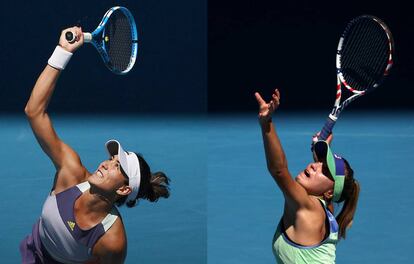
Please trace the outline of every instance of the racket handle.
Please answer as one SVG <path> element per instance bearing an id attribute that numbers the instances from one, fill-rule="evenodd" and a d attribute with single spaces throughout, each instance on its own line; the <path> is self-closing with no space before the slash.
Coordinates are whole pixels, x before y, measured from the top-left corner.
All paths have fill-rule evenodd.
<path id="1" fill-rule="evenodd" d="M 335 121 L 328 117 L 327 121 L 326 121 L 324 126 L 321 131 L 321 132 L 318 138 L 320 140 L 326 140 L 328 137 L 332 132 L 334 126 L 336 122 L 337 121 Z"/>
<path id="2" fill-rule="evenodd" d="M 74 32 L 69 31 L 65 33 L 65 37 L 68 42 L 72 44 L 75 42 L 76 38 L 75 39 L 75 34 L 72 33 Z M 84 42 L 87 43 L 93 42 L 92 41 L 92 34 L 90 33 L 83 33 L 84 38 Z"/>
<path id="3" fill-rule="evenodd" d="M 75 42 L 76 38 L 75 39 L 75 34 L 72 33 L 74 32 L 68 31 L 65 33 L 65 37 L 68 42 L 72 44 L 73 43 Z"/>

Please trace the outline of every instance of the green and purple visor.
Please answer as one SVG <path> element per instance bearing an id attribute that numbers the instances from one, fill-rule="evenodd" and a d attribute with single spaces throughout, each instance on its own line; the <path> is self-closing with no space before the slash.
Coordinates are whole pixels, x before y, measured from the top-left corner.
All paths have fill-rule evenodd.
<path id="1" fill-rule="evenodd" d="M 343 158 L 337 155 L 332 153 L 328 143 L 324 141 L 319 141 L 314 144 L 313 152 L 315 160 L 323 163 L 327 166 L 332 177 L 334 181 L 334 187 L 333 202 L 337 202 L 340 200 L 344 186 L 345 176 L 345 164 Z"/>

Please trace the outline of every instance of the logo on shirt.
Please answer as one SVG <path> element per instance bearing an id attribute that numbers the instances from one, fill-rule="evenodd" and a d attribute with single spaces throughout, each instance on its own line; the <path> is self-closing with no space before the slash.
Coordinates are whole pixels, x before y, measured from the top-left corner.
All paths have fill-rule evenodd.
<path id="1" fill-rule="evenodd" d="M 72 231 L 73 231 L 75 226 L 75 222 L 69 221 L 67 221 L 67 223 L 69 226 L 71 230 Z"/>

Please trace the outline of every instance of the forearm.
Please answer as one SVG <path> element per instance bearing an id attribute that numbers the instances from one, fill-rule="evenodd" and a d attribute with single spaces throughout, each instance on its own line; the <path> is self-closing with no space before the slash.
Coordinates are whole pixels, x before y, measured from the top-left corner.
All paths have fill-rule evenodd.
<path id="1" fill-rule="evenodd" d="M 77 27 L 72 27 L 62 31 L 59 41 L 59 45 L 55 49 L 48 61 L 48 64 L 39 77 L 33 89 L 30 97 L 25 109 L 25 111 L 29 118 L 38 116 L 45 113 L 50 99 L 52 95 L 61 70 L 65 69 L 66 66 L 73 54 L 73 52 L 83 44 L 83 35 L 81 29 Z M 66 40 L 65 33 L 70 31 L 75 34 L 75 42 L 70 43 Z"/>
<path id="2" fill-rule="evenodd" d="M 59 76 L 61 71 L 47 65 L 41 74 L 36 82 L 26 106 L 25 111 L 28 116 L 34 116 L 45 113 L 49 102 L 52 95 Z"/>
<path id="3" fill-rule="evenodd" d="M 281 144 L 273 123 L 271 120 L 264 122 L 260 122 L 262 133 L 265 152 L 268 170 L 272 175 L 273 177 L 277 177 L 283 174 L 283 171 L 286 171 L 288 166 L 284 151 Z"/>

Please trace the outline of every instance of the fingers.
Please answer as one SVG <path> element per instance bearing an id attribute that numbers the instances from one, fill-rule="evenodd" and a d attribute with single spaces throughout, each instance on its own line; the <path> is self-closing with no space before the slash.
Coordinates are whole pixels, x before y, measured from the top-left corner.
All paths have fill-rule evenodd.
<path id="1" fill-rule="evenodd" d="M 72 27 L 65 29 L 61 32 L 61 36 L 66 38 L 65 36 L 67 32 L 72 32 L 74 36 L 74 41 L 79 41 L 82 36 L 80 36 L 84 34 L 82 34 L 82 30 L 80 29 L 82 28 L 74 26 L 76 27 Z"/>
<path id="2" fill-rule="evenodd" d="M 258 115 L 261 122 L 267 122 L 271 120 L 271 116 L 275 109 L 277 109 L 280 104 L 280 92 L 276 88 L 273 94 L 272 93 L 272 98 L 268 104 L 257 91 L 255 94 L 255 97 L 259 105 L 259 115 Z"/>
<path id="3" fill-rule="evenodd" d="M 83 45 L 84 40 L 83 35 L 83 33 L 81 27 L 75 27 L 68 28 L 62 31 L 61 34 L 59 41 L 59 45 L 65 49 L 70 52 L 73 52 L 78 48 Z M 72 41 L 66 39 L 66 34 L 67 32 L 71 32 L 74 36 L 74 40 Z"/>
<path id="4" fill-rule="evenodd" d="M 280 91 L 277 89 L 275 89 L 275 93 L 276 95 L 279 99 L 280 101 Z"/>
<path id="5" fill-rule="evenodd" d="M 77 42 L 83 40 L 83 35 L 81 27 L 72 27 L 72 31 L 71 29 L 72 33 L 76 34 L 75 35 L 75 41 Z"/>
<path id="6" fill-rule="evenodd" d="M 277 89 L 275 89 L 274 94 L 273 92 L 272 98 L 278 102 L 280 101 L 280 91 Z"/>
<path id="7" fill-rule="evenodd" d="M 315 133 L 312 137 L 312 144 L 317 143 L 315 142 L 319 141 L 319 139 L 321 132 L 319 132 Z M 333 139 L 333 135 L 331 132 L 325 140 L 328 144 L 332 144 L 331 143 Z"/>
<path id="8" fill-rule="evenodd" d="M 280 93 L 278 89 L 275 89 L 274 93 L 272 95 L 272 99 L 270 103 L 272 108 L 272 111 L 276 109 L 277 109 L 280 104 Z"/>
<path id="9" fill-rule="evenodd" d="M 320 132 L 316 132 L 313 136 L 313 137 L 318 136 L 319 136 L 321 132 L 319 131 Z"/>
<path id="10" fill-rule="evenodd" d="M 330 145 L 333 139 L 333 133 L 330 133 L 325 141 Z"/>
<path id="11" fill-rule="evenodd" d="M 256 92 L 255 95 L 257 101 L 259 105 L 267 104 L 266 103 L 264 100 L 258 92 Z"/>
<path id="12" fill-rule="evenodd" d="M 314 138 L 318 138 L 319 137 L 321 132 L 319 132 L 321 131 L 317 132 L 311 137 Z"/>
<path id="13" fill-rule="evenodd" d="M 275 89 L 273 94 L 272 95 L 272 100 L 268 103 L 266 103 L 266 102 L 258 92 L 255 93 L 255 96 L 258 103 L 261 107 L 266 107 L 271 112 L 272 112 L 279 107 L 280 103 L 280 93 L 278 89 Z"/>
<path id="14" fill-rule="evenodd" d="M 274 101 L 274 103 L 279 104 L 280 100 L 280 91 L 277 89 L 275 89 L 273 94 L 272 95 L 272 101 Z M 255 94 L 256 99 L 259 104 L 262 104 L 267 103 L 265 101 L 257 91 Z"/>
<path id="15" fill-rule="evenodd" d="M 319 139 L 320 132 L 316 133 L 315 135 L 313 135 L 312 139 L 312 143 L 316 143 Z"/>
<path id="16" fill-rule="evenodd" d="M 275 104 L 279 105 L 280 103 L 280 98 L 278 97 L 274 94 L 272 96 L 272 102 Z"/>

